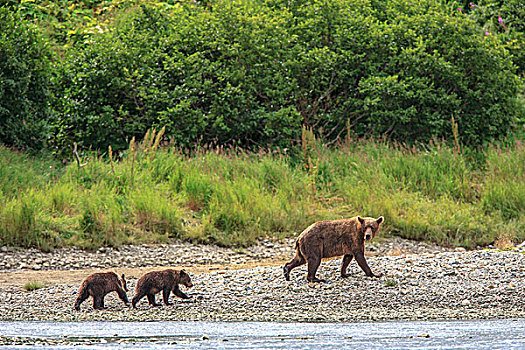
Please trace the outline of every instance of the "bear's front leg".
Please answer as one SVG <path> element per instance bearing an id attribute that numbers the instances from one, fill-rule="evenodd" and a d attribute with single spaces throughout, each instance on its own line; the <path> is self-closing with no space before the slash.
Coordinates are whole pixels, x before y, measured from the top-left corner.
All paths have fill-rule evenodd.
<path id="1" fill-rule="evenodd" d="M 186 295 L 186 294 L 181 291 L 178 285 L 176 285 L 173 290 L 173 293 L 177 296 L 183 299 L 190 299 L 190 297 Z"/>
<path id="2" fill-rule="evenodd" d="M 374 277 L 379 278 L 383 276 L 383 274 L 381 274 L 377 275 L 373 273 L 372 272 L 369 266 L 366 261 L 364 254 L 365 253 L 360 251 L 358 252 L 354 252 L 354 255 L 356 260 L 358 264 L 368 277 Z"/>
<path id="3" fill-rule="evenodd" d="M 350 276 L 347 273 L 347 268 L 351 261 L 353 257 L 353 255 L 351 254 L 345 254 L 342 261 L 341 270 L 341 276 L 342 278 L 346 278 Z"/>
<path id="4" fill-rule="evenodd" d="M 312 257 L 307 259 L 307 271 L 308 269 L 307 276 L 307 281 L 310 282 L 326 282 L 325 280 L 317 279 L 316 274 L 317 270 L 321 262 L 321 258 L 319 257 Z"/>

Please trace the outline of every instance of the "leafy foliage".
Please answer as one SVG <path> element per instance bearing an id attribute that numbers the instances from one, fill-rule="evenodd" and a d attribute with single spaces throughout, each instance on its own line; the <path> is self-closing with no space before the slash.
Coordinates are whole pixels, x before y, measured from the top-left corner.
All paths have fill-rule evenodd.
<path id="1" fill-rule="evenodd" d="M 94 33 L 102 31 L 105 24 L 112 19 L 114 14 L 118 11 L 121 6 L 125 6 L 126 0 L 89 0 L 75 1 L 71 0 L 49 1 L 44 2 L 36 0 L 8 0 L 10 7 L 16 9 L 19 13 L 22 19 L 36 23 L 45 32 L 57 49 L 66 49 L 70 46 L 87 39 Z"/>
<path id="2" fill-rule="evenodd" d="M 293 136 L 300 122 L 296 111 L 289 102 L 284 105 L 279 101 L 287 97 L 275 83 L 282 79 L 274 65 L 279 65 L 277 50 L 285 39 L 280 33 L 278 17 L 269 13 L 259 22 L 243 11 L 233 16 L 231 10 L 215 11 L 211 14 L 201 10 L 180 8 L 168 14 L 156 8 L 143 6 L 129 11 L 117 22 L 116 27 L 68 56 L 57 84 L 67 90 L 67 100 L 62 100 L 61 113 L 64 117 L 57 124 L 60 137 L 79 140 L 84 145 L 105 148 L 109 141 L 116 150 L 125 146 L 125 136 L 142 136 L 151 125 L 166 126 L 168 134 L 181 145 L 193 145 L 202 137 L 208 142 L 231 143 L 238 139 L 249 144 L 264 144 L 274 140 L 283 142 Z"/>
<path id="3" fill-rule="evenodd" d="M 478 1 L 452 1 L 451 3 L 456 10 L 464 13 L 479 24 L 484 34 L 488 36 L 495 35 L 505 48 L 512 54 L 511 58 L 518 68 L 518 73 L 522 78 L 525 77 L 525 4 L 519 0 L 508 0 L 504 1 L 490 0 L 480 0 Z"/>
<path id="4" fill-rule="evenodd" d="M 296 66 L 303 71 L 295 76 L 303 77 L 297 99 L 306 99 L 299 111 L 308 125 L 323 126 L 322 134 L 333 137 L 344 132 L 344 123 L 347 117 L 356 136 L 372 135 L 379 136 L 387 135 L 399 141 L 427 141 L 434 137 L 447 138 L 452 134 L 451 116 L 458 120 L 461 143 L 475 144 L 505 135 L 519 113 L 514 101 L 519 84 L 503 49 L 495 41 L 481 35 L 474 23 L 463 16 L 451 16 L 435 1 L 340 1 L 291 1 L 297 26 L 291 26 L 299 39 L 300 50 L 305 58 L 319 58 L 316 62 L 299 61 Z M 283 7 L 291 2 L 277 2 Z M 328 83 L 316 82 L 324 78 Z"/>
<path id="5" fill-rule="evenodd" d="M 48 125 L 50 113 L 49 108 L 49 96 L 50 54 L 46 43 L 35 27 L 21 20 L 17 12 L 5 7 L 0 7 L 0 71 L 0 143 L 29 148 L 41 148 L 45 141 L 47 136 L 46 130 Z"/>
<path id="6" fill-rule="evenodd" d="M 58 146 L 77 141 L 83 146 L 105 149 L 109 143 L 116 149 L 124 149 L 128 137 L 142 137 L 148 128 L 166 126 L 166 134 L 179 145 L 192 147 L 197 143 L 236 144 L 246 147 L 273 145 L 287 147 L 299 138 L 301 125 L 312 127 L 324 140 L 337 141 L 350 130 L 353 136 L 388 137 L 405 142 L 427 141 L 433 138 L 449 138 L 452 133 L 452 116 L 458 125 L 459 142 L 466 144 L 477 144 L 506 136 L 523 113 L 523 107 L 516 100 L 520 85 L 508 53 L 494 37 L 484 35 L 475 22 L 461 14 L 452 14 L 438 2 L 431 0 L 415 2 L 400 0 L 388 2 L 353 0 L 286 1 L 274 0 L 262 2 L 217 0 L 202 6 L 186 3 L 162 6 L 145 4 L 130 7 L 103 33 L 93 34 L 87 42 L 68 51 L 58 72 L 55 88 L 56 96 L 64 96 L 58 101 L 55 127 Z"/>

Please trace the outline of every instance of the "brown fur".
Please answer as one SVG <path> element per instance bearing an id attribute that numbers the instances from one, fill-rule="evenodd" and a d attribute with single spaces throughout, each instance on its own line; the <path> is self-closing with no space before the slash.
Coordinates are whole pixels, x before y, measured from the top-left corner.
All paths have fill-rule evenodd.
<path id="1" fill-rule="evenodd" d="M 296 267 L 308 263 L 308 269 L 307 280 L 311 282 L 322 282 L 315 277 L 322 258 L 328 258 L 343 255 L 343 259 L 341 269 L 341 278 L 349 277 L 346 273 L 347 267 L 354 256 L 358 264 L 368 277 L 381 277 L 383 274 L 377 275 L 373 274 L 365 259 L 364 250 L 365 240 L 371 240 L 379 230 L 380 226 L 384 219 L 383 217 L 376 219 L 368 217 L 354 217 L 349 219 L 316 222 L 303 231 L 298 238 L 295 245 L 296 253 L 295 257 L 283 267 L 285 279 L 289 281 L 289 275 L 291 270 Z"/>
<path id="2" fill-rule="evenodd" d="M 122 274 L 122 282 L 115 273 L 111 272 L 106 273 L 95 273 L 87 277 L 82 283 L 74 306 L 77 311 L 80 311 L 80 304 L 90 296 L 93 296 L 93 309 L 104 309 L 104 299 L 105 295 L 116 290 L 120 299 L 127 305 L 130 305 L 126 294 L 127 290 L 127 286 L 124 274 Z"/>
<path id="3" fill-rule="evenodd" d="M 189 288 L 193 286 L 190 276 L 183 270 L 179 270 L 168 269 L 161 271 L 153 271 L 142 276 L 137 283 L 135 290 L 135 295 L 132 300 L 132 304 L 133 308 L 136 308 L 136 304 L 145 296 L 147 296 L 149 304 L 153 306 L 161 306 L 155 302 L 155 294 L 161 291 L 163 292 L 163 298 L 165 305 L 171 305 L 168 300 L 171 291 L 175 294 L 175 295 L 184 299 L 188 299 L 190 298 L 179 289 L 179 283 Z"/>

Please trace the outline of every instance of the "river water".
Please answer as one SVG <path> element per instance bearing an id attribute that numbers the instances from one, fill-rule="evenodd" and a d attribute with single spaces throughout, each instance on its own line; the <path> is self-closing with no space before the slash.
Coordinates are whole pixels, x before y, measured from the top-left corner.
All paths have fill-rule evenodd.
<path id="1" fill-rule="evenodd" d="M 364 322 L 360 323 L 288 323 L 266 322 L 72 322 L 0 322 L 1 349 L 11 348 L 15 345 L 17 349 L 39 349 L 43 347 L 57 349 L 108 349 L 126 348 L 143 349 L 319 349 L 484 349 L 525 349 L 525 319 L 511 320 L 437 321 Z"/>

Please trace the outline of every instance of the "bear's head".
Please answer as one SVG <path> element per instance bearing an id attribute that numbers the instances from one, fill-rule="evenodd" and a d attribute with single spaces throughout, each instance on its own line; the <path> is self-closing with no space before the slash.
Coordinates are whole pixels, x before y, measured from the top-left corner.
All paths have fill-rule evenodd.
<path id="1" fill-rule="evenodd" d="M 380 218 L 376 219 L 369 217 L 359 217 L 358 215 L 357 219 L 361 225 L 361 232 L 363 235 L 364 239 L 368 241 L 373 239 L 375 235 L 379 230 L 380 226 L 383 222 L 384 220 L 383 216 L 379 217 Z"/>
<path id="2" fill-rule="evenodd" d="M 180 270 L 179 277 L 179 283 L 189 288 L 191 288 L 193 285 L 190 277 L 188 273 L 184 270 Z"/>

